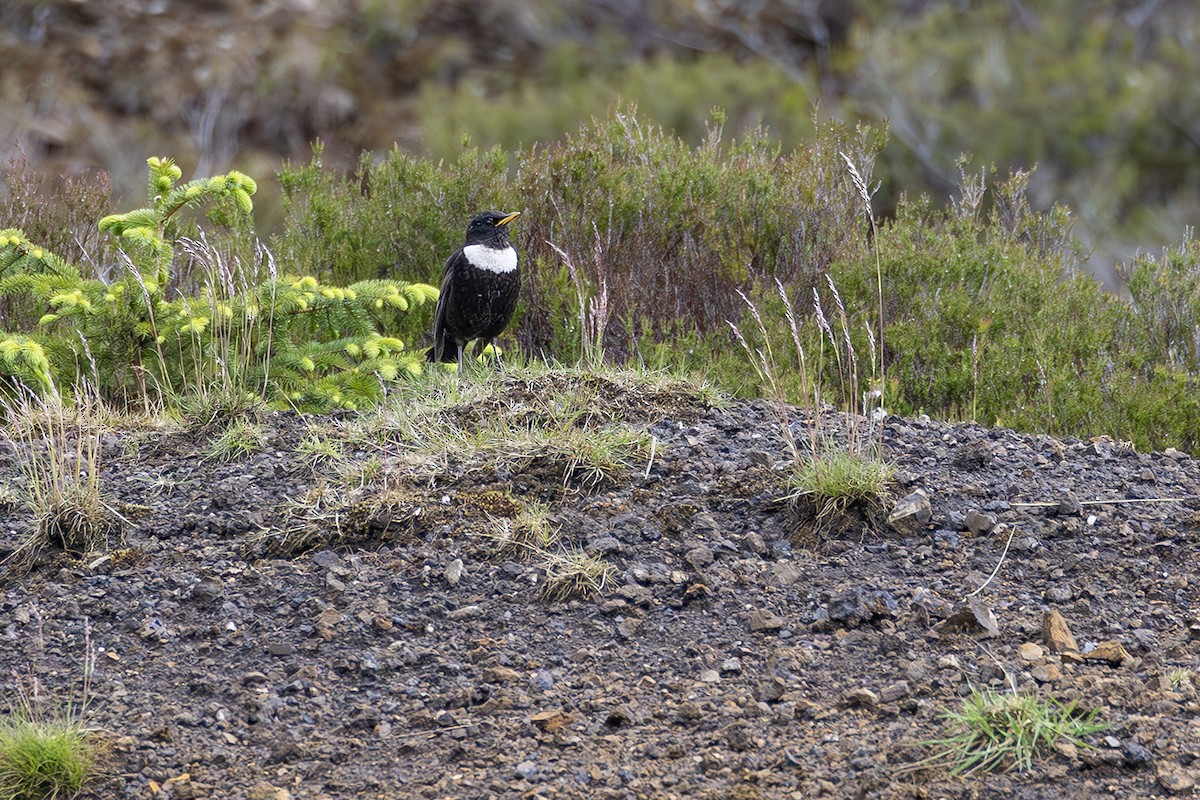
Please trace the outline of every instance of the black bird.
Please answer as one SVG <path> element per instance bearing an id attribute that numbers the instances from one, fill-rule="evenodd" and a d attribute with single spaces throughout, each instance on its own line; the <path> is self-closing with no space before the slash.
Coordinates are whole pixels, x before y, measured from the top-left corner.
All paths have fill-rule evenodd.
<path id="1" fill-rule="evenodd" d="M 434 345 L 427 353 L 427 361 L 452 363 L 457 361 L 460 375 L 463 368 L 464 352 L 469 341 L 476 340 L 475 353 L 477 358 L 492 340 L 508 325 L 516 306 L 519 288 L 518 254 L 508 240 L 508 224 L 518 217 L 520 212 L 485 211 L 475 216 L 468 225 L 464 244 L 449 257 L 446 263 L 434 320 Z"/>

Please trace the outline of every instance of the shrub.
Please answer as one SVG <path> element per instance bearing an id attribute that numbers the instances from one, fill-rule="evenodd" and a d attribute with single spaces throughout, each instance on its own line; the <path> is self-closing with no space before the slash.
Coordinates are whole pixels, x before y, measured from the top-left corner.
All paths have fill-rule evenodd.
<path id="1" fill-rule="evenodd" d="M 423 369 L 421 355 L 407 351 L 403 341 L 381 332 L 382 320 L 436 298 L 433 286 L 389 280 L 360 280 L 347 287 L 324 285 L 311 276 L 278 275 L 268 250 L 256 248 L 248 264 L 237 254 L 239 235 L 235 232 L 214 246 L 205 239 L 177 239 L 180 211 L 207 204 L 210 216 L 245 225 L 256 184 L 240 172 L 178 184 L 180 170 L 168 159 L 151 158 L 148 207 L 102 218 L 100 228 L 118 236 L 125 266 L 114 279 L 84 278 L 78 269 L 13 229 L 0 231 L 0 296 L 31 300 L 48 308 L 32 331 L 0 333 L 0 368 L 14 378 L 44 391 L 53 383 L 72 386 L 83 370 L 104 398 L 126 405 L 179 407 L 187 397 L 223 392 L 240 404 L 247 395 L 304 408 L 355 407 L 382 397 L 382 385 Z M 196 273 L 182 270 L 175 246 L 180 242 Z"/>
<path id="2" fill-rule="evenodd" d="M 868 170 L 883 137 L 867 128 L 853 132 L 832 123 L 822 126 L 814 142 L 785 155 L 763 129 L 747 130 L 745 138 L 726 146 L 721 128 L 723 113 L 716 113 L 705 141 L 694 149 L 660 128 L 640 122 L 633 109 L 621 109 L 555 145 L 527 150 L 517 169 L 518 190 L 526 205 L 528 279 L 525 286 L 526 314 L 519 336 L 527 349 L 575 359 L 582 325 L 597 327 L 596 344 L 618 362 L 635 356 L 653 362 L 655 346 L 724 329 L 726 320 L 737 318 L 742 309 L 736 290 L 746 285 L 766 286 L 775 278 L 790 286 L 814 286 L 829 265 L 855 251 L 867 238 L 858 196 L 847 177 L 838 152 L 848 152 Z M 586 311 L 582 319 L 574 310 L 582 305 Z"/>

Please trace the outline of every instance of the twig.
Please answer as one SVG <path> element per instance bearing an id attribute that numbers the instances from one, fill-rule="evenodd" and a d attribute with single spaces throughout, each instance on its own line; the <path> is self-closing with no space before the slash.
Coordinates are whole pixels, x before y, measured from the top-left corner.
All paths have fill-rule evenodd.
<path id="1" fill-rule="evenodd" d="M 644 476 L 645 478 L 649 477 L 656 453 L 657 440 L 657 436 L 651 436 L 651 447 L 648 461 Z"/>
<path id="2" fill-rule="evenodd" d="M 1200 499 L 1200 495 L 1191 495 L 1182 497 L 1109 499 L 1105 500 L 1089 500 L 1079 501 L 1079 505 L 1083 506 L 1094 505 L 1109 505 L 1128 504 L 1182 502 Z M 1038 502 L 1013 502 L 1008 505 L 1014 507 L 1057 507 L 1062 504 L 1058 502 L 1036 501 Z"/>
<path id="3" fill-rule="evenodd" d="M 986 588 L 995 577 L 1003 564 L 1012 541 L 1017 530 L 1017 526 L 1012 526 L 1009 536 L 1003 551 L 997 564 L 990 575 L 977 589 L 966 595 L 966 597 L 972 597 L 976 595 Z"/>

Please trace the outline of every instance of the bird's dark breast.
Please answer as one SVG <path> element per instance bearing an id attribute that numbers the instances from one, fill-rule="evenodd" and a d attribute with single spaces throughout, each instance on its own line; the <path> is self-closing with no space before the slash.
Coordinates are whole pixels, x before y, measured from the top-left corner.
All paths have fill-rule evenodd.
<path id="1" fill-rule="evenodd" d="M 447 308 L 447 328 L 461 337 L 468 339 L 495 337 L 503 331 L 511 318 L 516 306 L 519 289 L 519 274 L 517 270 L 501 273 L 480 269 L 462 262 L 457 268 L 453 281 L 453 301 Z"/>

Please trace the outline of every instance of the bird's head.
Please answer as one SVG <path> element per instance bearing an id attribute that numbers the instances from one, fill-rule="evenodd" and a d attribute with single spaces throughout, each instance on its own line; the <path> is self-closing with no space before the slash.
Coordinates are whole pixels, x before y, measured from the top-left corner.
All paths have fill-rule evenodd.
<path id="1" fill-rule="evenodd" d="M 468 243 L 494 241 L 502 243 L 507 243 L 508 224 L 518 217 L 521 212 L 502 212 L 490 210 L 478 214 L 471 220 L 467 228 L 466 235 Z"/>

